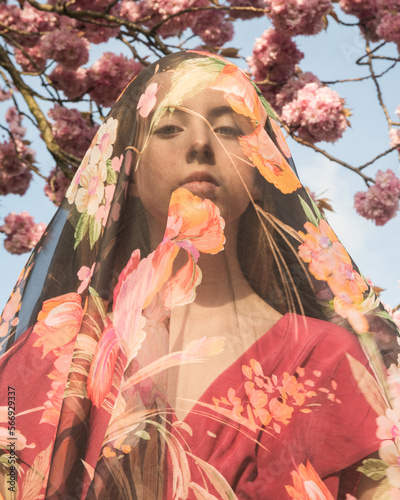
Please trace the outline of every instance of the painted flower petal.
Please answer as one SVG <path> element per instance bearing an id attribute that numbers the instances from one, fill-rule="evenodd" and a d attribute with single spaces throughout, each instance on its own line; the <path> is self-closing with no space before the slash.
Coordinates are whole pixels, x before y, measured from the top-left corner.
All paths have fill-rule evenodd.
<path id="1" fill-rule="evenodd" d="M 180 188 L 172 193 L 166 230 L 164 238 L 177 242 L 187 239 L 201 252 L 215 254 L 222 250 L 225 242 L 225 237 L 223 231 L 225 224 L 217 206 L 207 199 L 203 200 L 184 188 Z"/>
<path id="2" fill-rule="evenodd" d="M 193 257 L 189 255 L 188 261 L 175 275 L 175 276 L 168 281 L 166 288 L 163 294 L 165 307 L 170 310 L 177 306 L 188 304 L 194 301 L 196 296 L 196 287 L 201 283 L 202 275 L 199 267 L 197 266 Z"/>
<path id="3" fill-rule="evenodd" d="M 117 357 L 119 350 L 119 342 L 113 325 L 109 325 L 103 332 L 97 345 L 92 361 L 87 381 L 87 395 L 92 401 L 95 406 L 99 408 L 110 391 Z"/>
<path id="4" fill-rule="evenodd" d="M 239 137 L 239 141 L 241 145 L 243 152 L 259 171 L 266 180 L 271 183 L 284 194 L 291 193 L 301 187 L 301 183 L 285 159 L 268 134 L 260 124 L 252 134 L 245 136 Z"/>

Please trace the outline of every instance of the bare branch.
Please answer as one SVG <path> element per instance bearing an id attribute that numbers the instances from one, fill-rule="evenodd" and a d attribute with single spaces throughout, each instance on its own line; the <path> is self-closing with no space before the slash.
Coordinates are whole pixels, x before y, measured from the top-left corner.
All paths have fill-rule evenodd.
<path id="1" fill-rule="evenodd" d="M 390 116 L 384 103 L 379 83 L 376 75 L 375 74 L 372 61 L 372 52 L 368 40 L 366 42 L 366 48 L 368 56 L 368 61 L 367 63 L 373 80 L 377 91 L 378 100 L 387 120 L 389 129 L 390 129 L 391 125 L 391 121 Z"/>
<path id="2" fill-rule="evenodd" d="M 35 100 L 32 92 L 28 85 L 26 85 L 19 73 L 14 66 L 4 48 L 0 46 L 0 63 L 6 70 L 12 79 L 14 84 L 22 95 L 37 123 L 37 126 L 40 131 L 49 151 L 66 176 L 70 178 L 72 177 L 70 167 L 69 165 L 78 166 L 80 162 L 79 158 L 63 151 L 55 142 L 51 127 L 45 116 Z"/>
<path id="3" fill-rule="evenodd" d="M 353 167 L 348 163 L 333 156 L 326 151 L 303 139 L 294 134 L 288 126 L 283 122 L 281 117 L 274 111 L 275 115 L 281 125 L 290 136 L 297 142 L 307 147 L 308 147 L 321 154 L 330 160 L 352 171 L 361 177 L 362 177 L 366 184 L 370 183 L 374 183 L 373 179 L 361 172 L 359 167 Z"/>

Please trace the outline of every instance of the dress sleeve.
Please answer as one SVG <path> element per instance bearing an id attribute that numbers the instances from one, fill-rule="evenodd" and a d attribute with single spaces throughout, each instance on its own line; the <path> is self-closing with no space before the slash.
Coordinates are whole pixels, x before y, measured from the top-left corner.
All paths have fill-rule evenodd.
<path id="1" fill-rule="evenodd" d="M 257 478 L 252 484 L 240 485 L 248 496 L 261 494 L 268 495 L 271 491 L 275 491 L 275 498 L 287 498 L 286 486 L 293 486 L 292 472 L 297 470 L 300 464 L 306 465 L 308 460 L 319 477 L 325 480 L 328 487 L 335 499 L 338 492 L 340 472 L 365 458 L 379 448 L 379 441 L 376 435 L 377 428 L 376 421 L 377 415 L 366 399 L 355 380 L 349 360 L 354 360 L 360 370 L 364 370 L 372 377 L 368 361 L 361 348 L 355 335 L 338 326 L 317 320 L 309 320 L 306 328 L 300 328 L 295 331 L 288 330 L 280 350 L 275 352 L 275 364 L 267 355 L 263 364 L 264 373 L 274 364 L 274 373 L 288 380 L 293 377 L 296 381 L 288 391 L 287 402 L 290 402 L 290 389 L 294 395 L 294 384 L 298 394 L 302 392 L 309 395 L 303 400 L 298 397 L 299 406 L 294 406 L 290 420 L 276 433 L 272 435 L 266 431 L 262 434 L 257 452 Z"/>

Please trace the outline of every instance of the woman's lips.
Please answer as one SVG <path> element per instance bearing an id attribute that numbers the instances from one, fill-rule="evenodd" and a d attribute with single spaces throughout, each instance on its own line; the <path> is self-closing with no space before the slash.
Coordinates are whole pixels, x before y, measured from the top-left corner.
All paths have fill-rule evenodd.
<path id="1" fill-rule="evenodd" d="M 213 198 L 215 195 L 219 186 L 218 182 L 210 175 L 202 172 L 193 173 L 186 178 L 179 186 L 188 190 L 193 194 L 198 196 L 202 198 Z"/>

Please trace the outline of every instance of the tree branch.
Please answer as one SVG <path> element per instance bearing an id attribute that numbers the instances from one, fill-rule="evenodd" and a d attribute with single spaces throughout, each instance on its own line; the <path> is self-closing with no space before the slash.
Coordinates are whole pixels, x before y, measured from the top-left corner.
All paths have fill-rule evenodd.
<path id="1" fill-rule="evenodd" d="M 68 178 L 72 178 L 72 173 L 69 165 L 78 166 L 80 162 L 80 159 L 70 154 L 63 151 L 56 143 L 50 125 L 42 111 L 35 100 L 29 87 L 23 80 L 11 61 L 7 53 L 4 48 L 0 45 L 0 63 L 4 69 L 8 72 L 14 84 L 22 95 L 32 114 L 35 118 L 39 129 L 50 153 L 53 157 L 64 173 Z"/>

